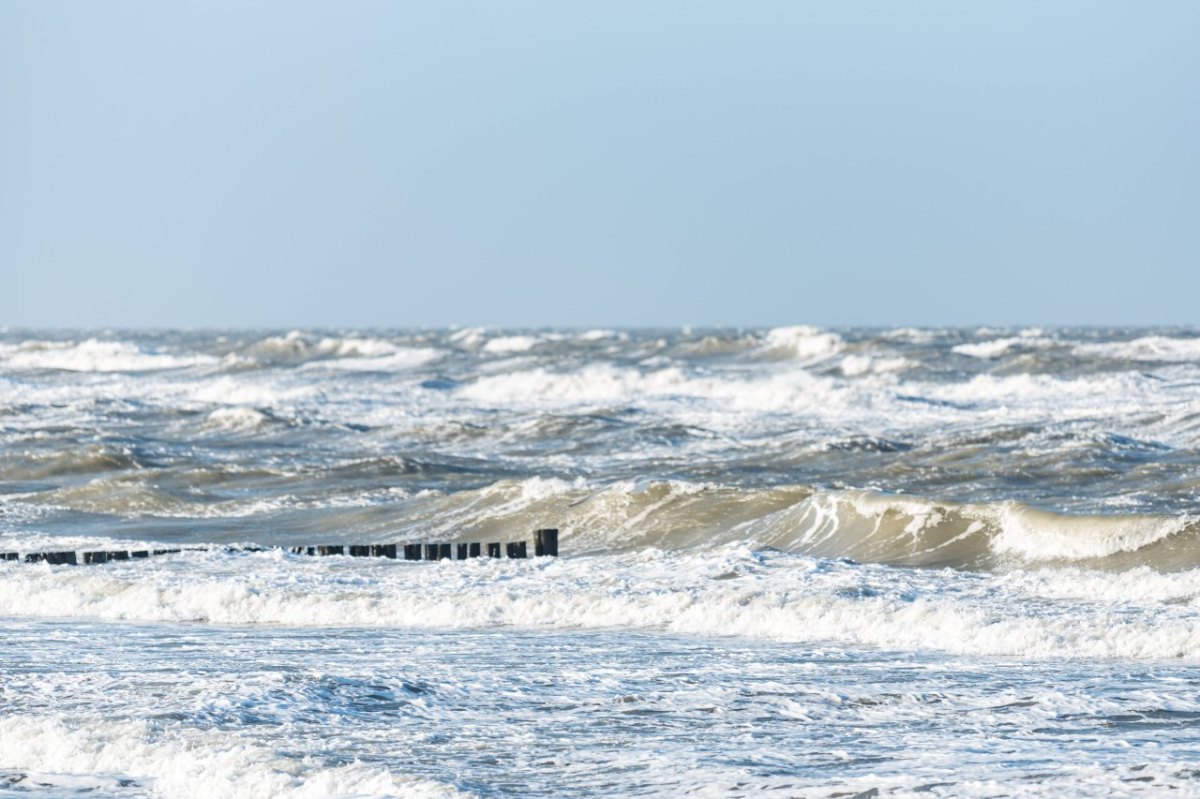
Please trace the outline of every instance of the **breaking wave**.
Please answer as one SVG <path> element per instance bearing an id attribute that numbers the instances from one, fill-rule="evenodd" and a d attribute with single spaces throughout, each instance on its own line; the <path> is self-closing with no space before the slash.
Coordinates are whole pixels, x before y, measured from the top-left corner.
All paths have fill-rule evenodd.
<path id="1" fill-rule="evenodd" d="M 16 618 L 86 618 L 110 620 L 252 626 L 481 629 L 508 627 L 570 630 L 611 628 L 815 643 L 821 642 L 1039 659 L 1071 658 L 1200 659 L 1200 631 L 1196 627 L 1197 571 L 1160 575 L 1144 568 L 1116 573 L 1068 566 L 969 576 L 947 569 L 901 569 L 732 546 L 673 552 L 655 548 L 582 557 L 430 563 L 259 553 L 187 552 L 142 562 L 75 568 L 0 563 L 0 614 Z"/>
<path id="2" fill-rule="evenodd" d="M 402 501 L 403 520 L 376 516 L 371 534 L 395 540 L 499 540 L 543 526 L 559 526 L 565 547 L 576 554 L 647 548 L 679 551 L 740 544 L 757 550 L 769 548 L 813 556 L 903 566 L 949 567 L 972 570 L 1008 570 L 1042 564 L 1075 565 L 1116 570 L 1145 566 L 1167 572 L 1200 567 L 1200 521 L 1188 515 L 1114 514 L 1073 515 L 1038 509 L 1018 502 L 961 503 L 855 490 L 831 491 L 798 486 L 751 489 L 676 481 L 624 482 L 598 488 L 579 483 L 534 478 L 522 481 L 501 481 L 481 489 L 447 493 L 426 490 Z M 348 542 L 362 531 L 330 537 Z"/>
<path id="3" fill-rule="evenodd" d="M 13 371 L 50 370 L 80 372 L 142 372 L 211 365 L 218 363 L 218 358 L 199 354 L 175 354 L 122 341 L 105 341 L 91 338 L 81 342 L 61 341 L 25 341 L 15 345 L 0 345 L 0 368 Z"/>
<path id="4" fill-rule="evenodd" d="M 844 342 L 841 336 L 836 333 L 805 325 L 778 327 L 767 331 L 763 337 L 760 351 L 763 356 L 767 357 L 796 359 L 802 361 L 815 361 L 839 353 L 844 347 Z"/>
<path id="5" fill-rule="evenodd" d="M 1073 350 L 1078 356 L 1106 358 L 1139 362 L 1179 362 L 1200 361 L 1200 338 L 1196 337 L 1181 338 L 1157 335 L 1140 337 L 1126 342 L 1087 343 L 1076 345 Z"/>
<path id="6" fill-rule="evenodd" d="M 152 784 L 154 795 L 185 799 L 192 797 L 294 797 L 356 796 L 367 797 L 404 797 L 414 799 L 446 799 L 469 796 L 448 785 L 359 763 L 303 771 L 303 765 L 265 746 L 226 731 L 180 730 L 160 731 L 155 725 L 139 721 L 81 721 L 66 717 L 26 714 L 0 718 L 0 780 L 21 788 L 23 782 L 44 789 L 56 789 L 54 795 L 125 795 L 128 789 Z"/>
<path id="7" fill-rule="evenodd" d="M 267 470 L 191 470 L 178 473 L 148 468 L 111 472 L 116 454 L 100 451 L 85 455 L 78 463 L 9 464 L 7 472 L 32 477 L 50 470 L 75 469 L 98 476 L 36 495 L 36 505 L 151 524 L 153 519 L 244 519 L 256 542 L 275 545 L 430 540 L 505 540 L 545 525 L 561 528 L 565 548 L 577 554 L 652 548 L 674 551 L 733 545 L 889 565 L 1003 571 L 1041 564 L 1076 565 L 1113 570 L 1143 566 L 1167 572 L 1200 567 L 1200 520 L 1188 514 L 1072 514 L 1044 510 L 1014 501 L 966 503 L 860 490 L 828 490 L 799 485 L 753 488 L 672 480 L 621 482 L 605 485 L 549 479 L 501 480 L 480 488 L 407 492 L 391 485 L 397 477 L 443 477 L 457 470 L 469 475 L 468 465 L 385 458 L 337 468 L 329 477 L 361 486 L 352 493 L 300 499 L 286 491 L 245 497 L 237 486 L 277 483 L 285 490 L 296 477 Z M 252 429 L 264 423 L 255 412 L 232 415 L 221 423 Z M 306 508 L 311 521 L 303 523 L 287 513 Z M 202 532 L 184 538 L 191 542 L 205 542 Z M 320 542 L 309 539 L 318 530 L 328 530 Z"/>

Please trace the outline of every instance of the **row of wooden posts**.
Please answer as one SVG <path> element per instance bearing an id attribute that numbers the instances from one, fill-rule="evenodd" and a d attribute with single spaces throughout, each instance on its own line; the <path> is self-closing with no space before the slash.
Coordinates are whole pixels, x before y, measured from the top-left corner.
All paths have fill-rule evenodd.
<path id="1" fill-rule="evenodd" d="M 290 547 L 291 554 L 321 556 L 380 557 L 413 561 L 464 560 L 483 557 L 485 545 L 487 558 L 502 558 L 502 550 L 509 559 L 523 559 L 528 557 L 527 541 L 522 541 L 481 543 L 482 542 L 409 544 L 331 545 Z M 22 560 L 27 563 L 46 563 L 52 565 L 87 565 L 147 558 L 154 556 L 179 553 L 182 549 L 87 551 L 78 553 L 73 551 L 39 552 L 27 553 Z M 537 529 L 534 534 L 534 552 L 537 557 L 558 555 L 558 530 L 554 528 Z M 17 552 L 0 552 L 0 561 L 20 561 L 23 557 Z M 247 547 L 226 547 L 231 551 L 263 552 L 269 548 L 251 546 Z M 189 551 L 204 550 L 208 547 L 188 547 Z"/>

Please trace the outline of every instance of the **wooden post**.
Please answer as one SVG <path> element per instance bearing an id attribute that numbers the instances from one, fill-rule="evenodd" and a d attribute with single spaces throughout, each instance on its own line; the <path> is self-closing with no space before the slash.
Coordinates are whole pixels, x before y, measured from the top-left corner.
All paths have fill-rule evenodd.
<path id="1" fill-rule="evenodd" d="M 156 549 L 152 551 L 154 555 L 157 556 L 169 554 L 176 554 L 180 552 L 180 549 Z M 313 549 L 309 547 L 310 551 L 309 554 L 313 554 L 311 550 Z"/>
<path id="2" fill-rule="evenodd" d="M 468 558 L 468 545 L 465 543 L 458 543 L 456 547 L 458 560 L 464 560 Z"/>
<path id="3" fill-rule="evenodd" d="M 5 552 L 0 554 L 0 561 L 18 561 L 20 557 L 18 552 Z"/>
<path id="4" fill-rule="evenodd" d="M 520 541 L 518 542 L 511 542 L 507 544 L 507 556 L 511 559 L 522 559 L 527 557 L 526 541 Z"/>
<path id="5" fill-rule="evenodd" d="M 48 564 L 55 565 L 77 565 L 77 560 L 76 553 L 72 551 L 70 552 L 54 552 L 46 553 L 45 559 Z"/>
<path id="6" fill-rule="evenodd" d="M 421 559 L 421 544 L 404 544 L 404 559 L 410 561 L 416 561 Z"/>
<path id="7" fill-rule="evenodd" d="M 125 561 L 130 559 L 128 551 L 109 551 L 106 553 L 108 561 Z"/>
<path id="8" fill-rule="evenodd" d="M 349 548 L 349 553 L 351 557 L 370 557 L 370 546 L 358 545 L 351 545 Z"/>
<path id="9" fill-rule="evenodd" d="M 427 561 L 435 561 L 439 559 L 439 546 L 436 544 L 426 544 L 424 551 L 424 559 Z"/>
<path id="10" fill-rule="evenodd" d="M 539 557 L 546 556 L 558 556 L 558 529 L 554 528 L 544 528 L 535 531 L 535 555 Z"/>
<path id="11" fill-rule="evenodd" d="M 375 557 L 384 557 L 392 559 L 396 559 L 397 555 L 397 546 L 394 544 L 385 544 L 381 545 L 371 545 L 371 555 Z"/>
<path id="12" fill-rule="evenodd" d="M 468 557 L 471 558 L 479 558 L 481 554 L 481 546 L 479 542 L 473 542 L 469 544 Z"/>
<path id="13" fill-rule="evenodd" d="M 344 545 L 326 545 L 318 547 L 318 555 L 325 556 L 344 555 Z"/>
<path id="14" fill-rule="evenodd" d="M 487 548 L 488 558 L 501 558 L 501 543 L 488 543 Z"/>
<path id="15" fill-rule="evenodd" d="M 451 544 L 448 543 L 438 544 L 439 548 L 439 559 L 452 559 L 452 549 Z"/>
<path id="16" fill-rule="evenodd" d="M 139 550 L 137 551 L 133 551 L 130 553 L 132 558 L 138 559 L 147 558 L 149 557 L 149 551 L 145 550 Z"/>
<path id="17" fill-rule="evenodd" d="M 108 553 L 103 551 L 93 551 L 89 552 L 84 552 L 84 564 L 100 564 L 108 562 Z"/>

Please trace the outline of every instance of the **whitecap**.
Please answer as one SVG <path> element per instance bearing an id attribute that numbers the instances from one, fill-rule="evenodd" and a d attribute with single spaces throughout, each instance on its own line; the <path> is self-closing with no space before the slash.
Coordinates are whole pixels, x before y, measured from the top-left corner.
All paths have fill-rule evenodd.
<path id="1" fill-rule="evenodd" d="M 93 338 L 77 343 L 64 342 L 28 341 L 0 352 L 0 365 L 13 370 L 35 370 L 39 369 L 81 372 L 133 372 L 177 369 L 218 363 L 218 358 L 199 354 L 179 354 L 140 346 L 130 342 L 101 340 Z"/>
<path id="2" fill-rule="evenodd" d="M 1124 342 L 1084 343 L 1074 347 L 1073 352 L 1077 355 L 1088 357 L 1103 357 L 1115 359 L 1148 362 L 1181 362 L 1200 361 L 1200 338 L 1180 338 L 1156 335 L 1143 337 Z"/>
<path id="3" fill-rule="evenodd" d="M 804 361 L 816 361 L 839 352 L 845 346 L 841 336 L 835 333 L 804 325 L 772 328 L 763 336 L 760 351 L 766 356 L 792 358 Z"/>
<path id="4" fill-rule="evenodd" d="M 538 343 L 538 339 L 532 336 L 522 335 L 504 336 L 491 339 L 483 346 L 483 351 L 495 354 L 522 352 L 530 350 Z"/>

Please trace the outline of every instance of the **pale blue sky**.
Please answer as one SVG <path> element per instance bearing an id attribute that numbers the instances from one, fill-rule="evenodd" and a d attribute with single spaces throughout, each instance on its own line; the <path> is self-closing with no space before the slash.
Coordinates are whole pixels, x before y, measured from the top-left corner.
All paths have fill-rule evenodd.
<path id="1" fill-rule="evenodd" d="M 0 2 L 0 323 L 16 326 L 312 326 L 785 324 L 1198 323 L 1200 298 L 1200 6 L 1199 2 L 558 2 Z"/>

